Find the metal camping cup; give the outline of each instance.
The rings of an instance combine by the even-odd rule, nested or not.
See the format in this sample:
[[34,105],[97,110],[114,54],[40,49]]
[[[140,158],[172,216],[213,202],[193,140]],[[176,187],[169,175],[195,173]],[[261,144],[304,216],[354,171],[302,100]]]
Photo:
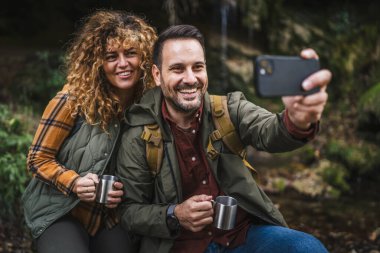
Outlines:
[[116,176],[108,175],[103,175],[99,177],[99,182],[96,189],[96,202],[103,204],[106,204],[107,202],[107,196],[109,192],[113,189],[113,186],[114,182],[118,181],[118,179]]
[[219,196],[214,200],[212,200],[213,205],[215,213],[214,220],[214,226],[219,229],[225,230],[229,230],[234,228],[236,219],[237,207],[237,200],[232,197],[228,196]]

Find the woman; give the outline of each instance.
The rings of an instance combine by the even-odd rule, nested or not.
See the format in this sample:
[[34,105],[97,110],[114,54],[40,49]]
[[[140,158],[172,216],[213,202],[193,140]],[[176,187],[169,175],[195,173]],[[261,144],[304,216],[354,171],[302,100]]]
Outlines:
[[150,70],[152,47],[156,39],[155,30],[140,18],[122,11],[97,11],[86,19],[82,27],[78,32],[67,54],[67,84],[50,102],[45,110],[28,154],[28,167],[34,176],[24,194],[23,199],[26,222],[37,241],[38,252],[130,252],[131,248],[127,233],[120,226],[116,208],[121,201],[123,184],[115,181],[113,190],[108,194],[107,205],[96,204],[95,197],[99,174],[114,174],[115,156],[122,127],[123,112],[130,104],[139,99],[144,91],[153,86]]

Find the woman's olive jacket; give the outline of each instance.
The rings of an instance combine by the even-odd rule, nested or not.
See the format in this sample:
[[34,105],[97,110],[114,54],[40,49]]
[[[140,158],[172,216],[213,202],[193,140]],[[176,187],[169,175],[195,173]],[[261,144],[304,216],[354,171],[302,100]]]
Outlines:
[[[85,123],[75,125],[70,136],[66,139],[57,155],[57,160],[66,167],[76,171],[79,175],[83,176],[89,173],[101,175],[106,168],[115,149],[118,137],[121,132],[119,122],[115,121],[108,128],[109,134],[102,131],[99,127],[90,125]],[[65,195],[53,186],[33,176],[24,193],[22,199],[24,207],[24,214],[27,226],[31,229],[32,236],[35,238],[39,237],[45,229],[58,219],[71,211],[80,201],[75,194]]]
[[[141,243],[140,252],[169,252],[175,238],[179,235],[171,233],[166,224],[166,211],[170,203],[182,203],[181,178],[173,138],[168,125],[163,120],[161,112],[162,95],[160,89],[156,88],[145,94],[140,103],[131,107],[126,119],[129,126],[127,131],[122,136],[120,148],[118,153],[116,174],[120,177],[125,188],[125,200],[122,207],[122,225],[131,232],[141,237]],[[286,226],[284,219],[268,197],[259,187],[239,156],[232,153],[223,145],[222,141],[216,141],[213,145],[220,154],[215,160],[207,159],[219,186],[224,193],[237,199],[239,206],[252,215],[269,224]],[[279,152],[290,151],[304,145],[305,141],[296,140],[288,133],[283,124],[282,114],[274,114],[247,101],[241,91],[227,94],[228,110],[232,121],[244,145],[251,145],[257,149],[272,152]],[[164,146],[163,159],[161,168],[157,175],[153,175],[148,167],[146,157],[146,143],[141,137],[143,125],[157,123],[161,129]],[[209,96],[207,93],[204,98],[201,131],[203,147],[206,153],[210,133],[215,130],[212,119]]]

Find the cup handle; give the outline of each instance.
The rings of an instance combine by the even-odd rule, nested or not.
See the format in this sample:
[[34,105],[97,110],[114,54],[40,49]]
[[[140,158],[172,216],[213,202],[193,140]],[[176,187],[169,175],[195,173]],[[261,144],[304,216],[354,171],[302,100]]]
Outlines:
[[209,201],[211,202],[213,209],[215,207],[216,201],[212,199],[212,200]]

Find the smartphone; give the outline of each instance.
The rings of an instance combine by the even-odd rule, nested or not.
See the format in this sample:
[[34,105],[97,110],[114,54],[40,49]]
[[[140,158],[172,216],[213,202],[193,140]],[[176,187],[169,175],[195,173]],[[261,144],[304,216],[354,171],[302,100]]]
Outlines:
[[320,69],[319,61],[316,59],[305,59],[295,56],[286,56],[264,55],[260,55],[254,61],[254,81],[257,94],[261,97],[274,97],[300,95],[309,95],[320,91],[319,86],[306,92],[302,87],[302,83],[307,77]]

